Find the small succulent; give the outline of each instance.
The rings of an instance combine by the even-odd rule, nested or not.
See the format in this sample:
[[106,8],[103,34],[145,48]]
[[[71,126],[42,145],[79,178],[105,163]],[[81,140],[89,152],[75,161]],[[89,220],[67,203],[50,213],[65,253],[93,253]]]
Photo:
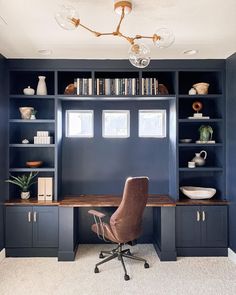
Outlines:
[[24,174],[22,176],[18,176],[16,177],[12,175],[10,175],[11,179],[6,180],[6,182],[11,183],[20,187],[22,192],[28,192],[30,187],[35,183],[37,183],[37,181],[34,181],[34,179],[38,174],[38,172],[35,173],[31,172],[28,175]]
[[200,135],[200,141],[208,141],[212,139],[213,131],[212,127],[208,125],[201,125],[199,129]]

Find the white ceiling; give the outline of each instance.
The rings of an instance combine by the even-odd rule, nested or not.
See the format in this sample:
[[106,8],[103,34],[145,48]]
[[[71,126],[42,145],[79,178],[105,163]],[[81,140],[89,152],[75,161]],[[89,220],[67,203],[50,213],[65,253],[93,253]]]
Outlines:
[[[113,31],[120,17],[113,10],[113,0],[71,0],[67,1],[53,0],[0,0],[0,53],[9,58],[45,58],[37,52],[41,49],[49,49],[53,52],[47,58],[104,59],[126,59],[129,45],[125,40],[108,36],[97,38],[80,27],[73,31],[66,31],[59,27],[54,19],[54,15],[60,4],[67,2],[79,8],[81,23],[101,32]],[[132,36],[138,34],[152,35],[158,27],[165,25],[175,33],[175,43],[167,49],[160,50],[154,47],[149,39],[145,43],[150,45],[152,59],[207,58],[226,58],[236,51],[236,0],[141,0],[133,0],[133,12],[125,18],[120,31]],[[196,49],[200,52],[193,56],[183,55],[183,51],[188,49]]]

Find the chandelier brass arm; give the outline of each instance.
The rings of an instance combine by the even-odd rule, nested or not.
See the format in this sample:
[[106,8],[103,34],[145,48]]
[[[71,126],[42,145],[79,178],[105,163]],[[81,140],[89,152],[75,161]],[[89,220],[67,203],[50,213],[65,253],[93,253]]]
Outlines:
[[134,41],[140,39],[144,38],[148,39],[152,39],[153,41],[160,40],[160,36],[157,36],[155,33],[153,36],[149,36],[137,35],[134,37],[130,37],[123,34],[120,30],[121,24],[125,17],[125,9],[126,8],[122,7],[122,11],[120,19],[116,29],[114,32],[110,32],[104,33],[93,30],[87,26],[83,25],[80,20],[81,19],[71,18],[70,20],[74,25],[76,27],[80,26],[82,27],[93,34],[97,37],[104,36],[116,36],[121,37],[128,41],[130,44],[134,44]]

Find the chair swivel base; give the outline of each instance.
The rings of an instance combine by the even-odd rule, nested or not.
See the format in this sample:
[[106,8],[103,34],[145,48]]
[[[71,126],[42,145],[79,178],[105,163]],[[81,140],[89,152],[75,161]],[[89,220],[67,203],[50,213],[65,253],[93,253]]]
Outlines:
[[123,250],[122,248],[123,244],[119,244],[116,248],[110,251],[101,251],[99,255],[99,258],[104,258],[104,255],[110,255],[103,260],[95,265],[94,273],[99,273],[99,271],[98,266],[116,258],[121,261],[124,271],[125,274],[124,277],[125,280],[129,280],[130,278],[128,274],[124,263],[124,257],[127,258],[144,262],[144,268],[149,268],[149,265],[145,259],[135,256],[131,254],[130,249],[127,249]]

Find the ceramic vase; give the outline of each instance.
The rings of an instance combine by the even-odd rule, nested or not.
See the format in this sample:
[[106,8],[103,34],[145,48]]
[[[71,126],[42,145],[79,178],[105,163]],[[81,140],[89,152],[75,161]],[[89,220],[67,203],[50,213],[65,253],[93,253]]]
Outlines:
[[21,199],[29,199],[30,197],[30,192],[29,191],[27,192],[21,192]]
[[36,94],[39,95],[47,95],[47,89],[45,79],[47,78],[44,76],[38,76],[39,80],[38,82]]

